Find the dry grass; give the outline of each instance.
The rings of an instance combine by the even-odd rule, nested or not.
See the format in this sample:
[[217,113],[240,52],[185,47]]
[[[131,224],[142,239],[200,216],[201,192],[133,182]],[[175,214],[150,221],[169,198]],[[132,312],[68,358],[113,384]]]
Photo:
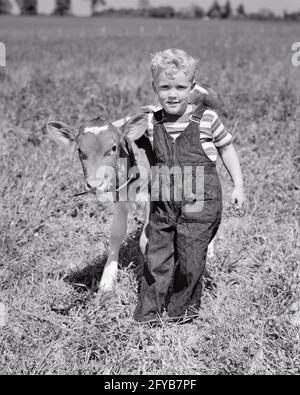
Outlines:
[[[299,25],[221,22],[167,21],[113,20],[0,18],[0,38],[7,46],[7,69],[0,68],[1,155],[0,164],[0,287],[0,301],[8,307],[7,325],[0,329],[0,372],[11,374],[300,374],[299,341],[300,310],[299,305],[299,158],[300,70],[291,66],[291,45],[299,36]],[[216,256],[207,263],[216,287],[205,289],[202,308],[198,319],[187,325],[166,324],[157,330],[134,323],[132,316],[136,300],[136,275],[142,262],[137,245],[139,218],[130,218],[129,237],[122,248],[118,291],[114,293],[97,296],[94,292],[105,260],[112,210],[87,197],[70,199],[69,195],[81,190],[82,182],[79,163],[57,150],[45,133],[45,122],[50,119],[59,119],[77,125],[90,115],[100,114],[114,120],[140,105],[153,102],[148,62],[151,51],[173,46],[184,48],[201,59],[199,81],[210,80],[213,88],[223,95],[229,116],[223,121],[233,133],[241,159],[247,189],[248,203],[245,215],[239,218],[228,206],[230,183],[224,169],[220,169],[224,191],[224,220],[216,242]],[[143,37],[138,34],[140,24],[146,25]],[[107,26],[107,36],[103,37],[103,26]]]

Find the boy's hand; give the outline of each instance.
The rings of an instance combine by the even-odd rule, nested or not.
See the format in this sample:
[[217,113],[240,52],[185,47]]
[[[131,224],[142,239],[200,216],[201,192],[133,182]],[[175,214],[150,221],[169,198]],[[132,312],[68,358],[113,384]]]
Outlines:
[[231,195],[231,204],[236,205],[238,209],[239,208],[242,208],[243,204],[244,204],[245,200],[244,188],[242,186],[240,187],[234,187],[234,188]]

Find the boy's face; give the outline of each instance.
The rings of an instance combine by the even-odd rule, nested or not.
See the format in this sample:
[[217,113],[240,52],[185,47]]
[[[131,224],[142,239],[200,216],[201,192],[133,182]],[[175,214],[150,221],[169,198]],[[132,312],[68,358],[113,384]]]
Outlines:
[[189,78],[183,71],[179,71],[179,72],[173,75],[166,74],[163,70],[153,82],[153,88],[158,97],[159,102],[166,112],[173,115],[180,115],[184,114],[189,103],[190,94],[195,85],[195,82],[191,82]]

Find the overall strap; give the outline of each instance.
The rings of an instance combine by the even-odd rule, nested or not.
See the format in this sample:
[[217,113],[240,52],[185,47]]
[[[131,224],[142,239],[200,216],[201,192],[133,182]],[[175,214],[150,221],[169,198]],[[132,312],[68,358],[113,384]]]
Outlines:
[[190,118],[190,122],[194,122],[198,124],[200,124],[202,118],[204,113],[208,108],[206,105],[202,104],[200,104],[195,110],[191,116]]
[[155,120],[154,124],[162,123],[164,118],[163,115],[163,109],[160,110],[155,112],[153,112],[154,120]]

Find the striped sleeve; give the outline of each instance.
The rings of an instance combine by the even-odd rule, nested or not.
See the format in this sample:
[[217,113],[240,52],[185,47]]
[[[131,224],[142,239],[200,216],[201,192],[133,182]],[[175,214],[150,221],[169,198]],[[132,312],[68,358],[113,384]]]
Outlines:
[[232,136],[226,129],[215,112],[212,112],[213,116],[213,118],[211,124],[211,131],[213,138],[214,145],[219,149],[229,145],[232,143]]

